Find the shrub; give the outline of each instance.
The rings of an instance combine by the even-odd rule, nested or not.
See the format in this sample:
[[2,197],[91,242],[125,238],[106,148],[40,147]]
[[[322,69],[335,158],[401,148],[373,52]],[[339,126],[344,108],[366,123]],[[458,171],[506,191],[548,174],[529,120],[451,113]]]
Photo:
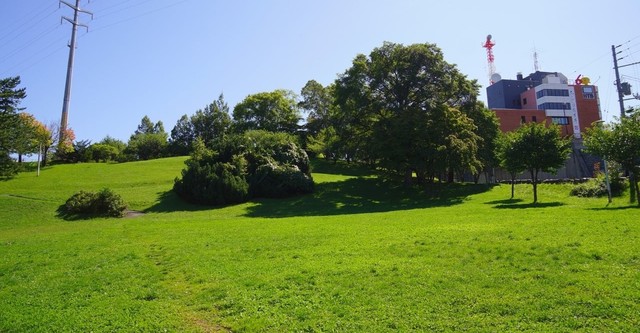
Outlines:
[[96,203],[97,201],[97,195],[94,193],[81,190],[70,197],[66,202],[64,206],[67,213],[74,214],[95,214],[97,211]]
[[90,192],[82,190],[72,195],[65,203],[62,208],[63,212],[70,215],[90,215],[116,217],[123,217],[127,206],[123,199],[116,193],[109,189],[105,188],[97,193]]
[[602,182],[596,178],[588,180],[587,182],[578,184],[572,188],[570,193],[572,196],[585,197],[598,197],[607,195],[607,191],[606,184]]
[[194,162],[182,171],[182,179],[176,179],[174,186],[174,191],[181,197],[190,202],[199,204],[220,205],[244,202],[248,199],[248,190],[249,186],[237,165],[230,163],[215,162],[211,164]]
[[101,215],[109,216],[114,217],[123,217],[127,208],[126,204],[120,195],[107,188],[100,190],[97,195],[97,199],[95,203],[96,207],[96,212]]
[[196,141],[191,158],[186,162],[187,168],[182,171],[182,178],[175,179],[174,190],[181,198],[193,203],[219,205],[244,202],[254,197],[282,197],[313,192],[313,182],[310,172],[310,162],[305,152],[295,144],[292,136],[282,133],[273,133],[262,131],[250,131],[241,135],[230,136],[219,142],[211,149]]
[[[605,177],[603,173],[598,173],[595,178],[590,179],[586,182],[578,184],[572,189],[570,193],[572,196],[585,197],[600,197],[608,195],[607,190]],[[612,196],[620,196],[628,186],[628,184],[617,172],[613,172],[609,180],[611,192]]]
[[301,194],[311,193],[313,190],[313,180],[306,174],[300,171],[296,165],[280,165],[273,163],[268,163],[258,167],[256,171],[250,178],[251,192],[255,197],[262,197],[273,198],[284,197]]

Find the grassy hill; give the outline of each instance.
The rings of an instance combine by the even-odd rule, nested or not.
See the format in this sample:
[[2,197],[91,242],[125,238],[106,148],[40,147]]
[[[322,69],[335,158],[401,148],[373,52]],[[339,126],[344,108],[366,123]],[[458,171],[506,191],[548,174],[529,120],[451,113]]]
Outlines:
[[[365,170],[316,162],[314,178],[318,184],[315,194],[282,200],[260,200],[236,206],[213,208],[184,204],[170,192],[174,178],[181,173],[184,157],[133,163],[61,165],[44,169],[40,177],[27,172],[10,181],[0,182],[0,332],[230,332],[336,331],[340,332],[445,331],[631,331],[640,327],[640,227],[637,211],[620,198],[607,208],[605,199],[569,198],[567,185],[541,185],[539,205],[533,207],[530,186],[517,185],[516,200],[509,200],[510,186],[457,185],[408,190],[369,176]],[[121,194],[133,209],[146,213],[136,218],[66,221],[56,216],[56,209],[77,190],[98,190],[106,186]]]

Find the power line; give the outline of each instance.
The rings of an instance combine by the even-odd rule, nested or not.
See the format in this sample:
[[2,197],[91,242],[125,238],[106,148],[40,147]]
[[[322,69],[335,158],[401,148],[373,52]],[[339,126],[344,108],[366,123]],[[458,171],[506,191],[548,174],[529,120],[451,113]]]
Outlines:
[[59,28],[60,24],[55,24],[55,25],[42,32],[41,33],[24,44],[18,47],[12,51],[6,54],[2,57],[0,59],[0,63],[2,63],[11,58],[15,55],[24,50],[35,44],[36,42],[55,31]]
[[[39,16],[39,14],[34,16],[33,19],[26,22],[12,30],[8,33],[2,38],[0,38],[0,41],[7,38],[11,37],[11,38],[2,42],[4,44],[8,44],[14,41],[26,33],[34,28],[39,24],[57,12],[58,8],[54,10],[47,15],[43,17],[35,23],[30,23],[31,21]],[[26,26],[26,28],[18,33],[19,29]],[[41,11],[41,13],[45,11]]]
[[[9,37],[10,36],[15,36],[17,31],[24,27],[24,26],[28,26],[27,30],[34,26],[35,24],[39,23],[45,19],[50,16],[58,10],[58,7],[51,13],[41,20],[34,24],[31,24],[31,21],[35,20],[36,18],[52,8],[55,7],[55,3],[52,3],[49,7],[45,7],[39,12],[33,15],[27,19],[23,19],[29,16],[28,14],[19,19],[14,21],[20,24],[13,29],[9,30],[1,29],[6,31],[0,38],[0,42]],[[24,34],[24,31],[18,34],[19,35]],[[24,21],[23,24],[19,22]]]

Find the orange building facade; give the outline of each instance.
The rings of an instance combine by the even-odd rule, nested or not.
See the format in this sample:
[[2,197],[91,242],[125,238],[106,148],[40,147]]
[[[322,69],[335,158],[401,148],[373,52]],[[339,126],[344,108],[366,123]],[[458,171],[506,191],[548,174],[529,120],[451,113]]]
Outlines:
[[499,80],[487,88],[488,107],[496,113],[500,122],[500,127],[503,132],[513,131],[525,123],[534,122],[541,122],[559,125],[563,136],[572,136],[576,139],[581,139],[583,133],[596,121],[601,120],[598,91],[596,86],[588,84],[588,79],[577,79],[571,83],[562,73],[550,72],[536,72],[525,78],[519,73],[516,80]]

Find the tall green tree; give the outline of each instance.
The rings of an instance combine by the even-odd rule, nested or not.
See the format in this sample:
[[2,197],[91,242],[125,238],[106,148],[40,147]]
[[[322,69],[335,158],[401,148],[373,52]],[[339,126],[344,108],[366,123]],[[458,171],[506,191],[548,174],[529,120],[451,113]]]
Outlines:
[[230,110],[222,94],[214,101],[201,110],[198,110],[191,118],[194,134],[194,138],[201,138],[205,144],[210,147],[225,137],[230,131],[232,121],[229,113]]
[[326,88],[316,81],[314,80],[309,80],[301,90],[301,94],[300,95],[302,99],[299,103],[299,107],[307,113],[306,125],[305,126],[309,135],[314,136],[318,134],[322,130],[332,126],[330,114],[333,102],[332,90],[333,86],[326,87]]
[[233,114],[234,126],[237,132],[244,132],[250,130],[263,130],[273,132],[283,132],[293,134],[298,130],[298,123],[301,117],[295,95],[293,92],[285,90],[277,90],[270,92],[265,92],[249,95],[241,102],[234,107]]
[[191,147],[195,138],[193,124],[188,116],[185,114],[179,119],[174,127],[171,131],[171,135],[169,139],[169,149],[172,155],[181,156],[188,155],[191,149]]
[[16,150],[16,142],[19,137],[20,119],[17,113],[23,109],[18,107],[21,102],[26,96],[26,88],[18,88],[21,82],[20,76],[0,79],[0,177],[10,177],[17,173],[17,167],[9,154]]
[[636,112],[626,117],[622,118],[619,123],[604,126],[600,125],[591,127],[587,132],[585,136],[584,143],[590,153],[600,156],[608,160],[617,162],[624,168],[629,171],[630,191],[630,202],[633,203],[637,201],[640,206],[640,188],[638,184],[640,172],[640,113]]
[[493,172],[493,168],[499,165],[499,160],[496,154],[498,149],[497,145],[501,132],[499,128],[499,120],[495,113],[491,110],[485,107],[482,102],[470,102],[461,107],[461,111],[471,119],[476,127],[475,133],[479,136],[481,140],[477,141],[478,146],[477,157],[481,166],[474,175],[475,181],[478,182],[480,173],[484,172],[486,181],[489,181]]
[[387,42],[373,50],[369,56],[359,55],[353,60],[352,66],[336,79],[334,95],[337,108],[336,129],[343,142],[350,146],[344,147],[351,153],[389,171],[402,175],[408,183],[413,173],[432,179],[438,174],[450,175],[465,169],[476,171],[481,166],[477,156],[479,137],[476,133],[479,129],[467,115],[460,111],[462,106],[475,101],[479,87],[475,81],[468,80],[455,66],[446,62],[440,49],[432,44],[415,44],[407,46]]
[[512,134],[508,135],[508,139],[505,143],[503,148],[507,153],[501,155],[508,160],[503,161],[503,165],[507,166],[507,170],[517,172],[528,171],[531,177],[534,198],[533,202],[537,203],[538,200],[537,189],[539,181],[539,172],[545,172],[554,173],[562,166],[568,158],[571,151],[571,139],[561,137],[559,127],[554,125],[548,127],[542,123],[529,123],[520,127]]
[[496,155],[500,167],[509,173],[511,178],[511,199],[513,199],[515,194],[515,180],[517,176],[526,170],[526,167],[523,162],[526,158],[524,151],[519,151],[516,144],[517,136],[517,132],[508,132],[500,134],[497,140]]
[[160,121],[154,124],[146,114],[142,119],[140,124],[132,136],[131,136],[127,145],[126,153],[133,159],[138,160],[146,160],[158,158],[165,156],[167,152],[168,136],[164,129],[163,123]]

